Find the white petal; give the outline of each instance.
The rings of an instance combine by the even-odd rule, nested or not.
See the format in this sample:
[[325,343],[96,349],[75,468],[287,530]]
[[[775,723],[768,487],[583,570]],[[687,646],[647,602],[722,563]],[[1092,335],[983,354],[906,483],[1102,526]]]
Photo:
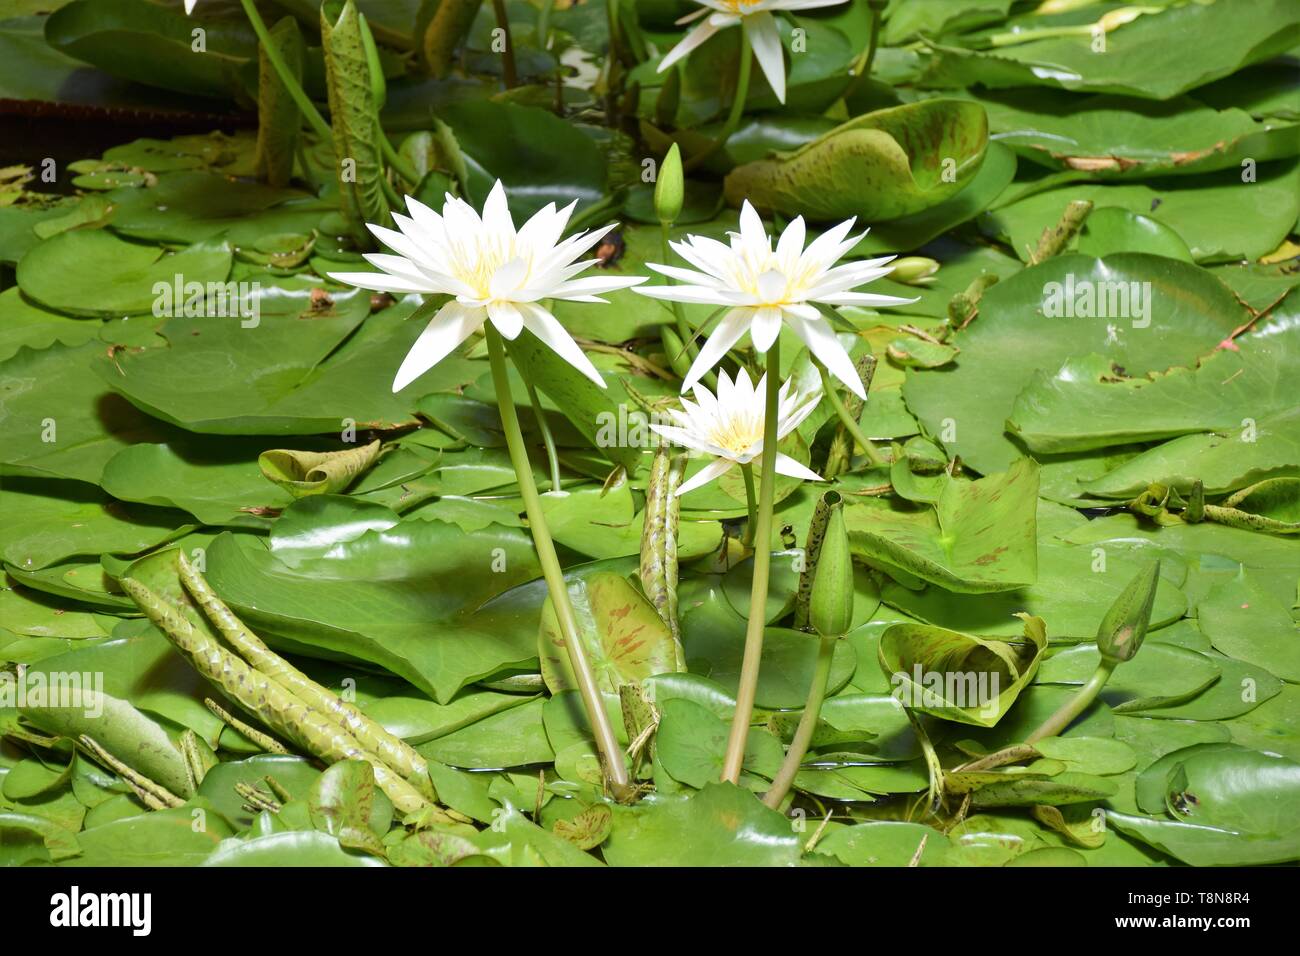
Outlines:
[[698,25],[679,42],[664,58],[658,66],[657,72],[664,72],[705,42],[718,32],[719,28],[706,19]]
[[484,309],[467,307],[453,300],[442,307],[419,336],[399,368],[393,384],[393,392],[399,391],[440,361],[461,344],[481,326],[488,316]]
[[807,318],[792,310],[786,309],[786,320],[792,329],[833,376],[839,380],[860,398],[866,399],[866,391],[848,353],[838,341],[829,323],[823,317]]
[[761,12],[748,17],[746,22],[750,44],[764,74],[780,102],[784,105],[786,93],[784,56],[780,37],[775,20],[771,13]]
[[430,291],[428,282],[419,282],[383,273],[367,272],[363,273],[328,273],[329,278],[341,283],[372,291],[425,293]]
[[517,338],[523,327],[523,318],[519,309],[513,304],[509,302],[491,302],[486,306],[488,315],[493,324],[507,340],[513,340]]
[[727,471],[734,463],[728,459],[717,458],[681,484],[676,489],[675,496],[681,496],[712,481]]
[[779,474],[811,481],[825,481],[820,475],[786,455],[778,452],[775,459],[775,470]]
[[919,301],[919,297],[908,298],[866,293],[843,292],[827,296],[819,296],[816,300],[831,305],[886,306],[911,304]]
[[755,350],[761,354],[766,353],[778,336],[781,326],[781,309],[774,307],[764,307],[756,310],[755,316],[751,329],[752,340]]
[[776,255],[781,265],[782,270],[791,275],[796,273],[806,237],[806,225],[802,216],[798,216],[787,227],[778,241],[776,249]]
[[548,297],[561,299],[602,294],[632,287],[649,280],[648,277],[634,276],[630,277],[602,276],[594,276],[566,282],[549,290],[544,294]]
[[515,231],[513,221],[510,213],[504,185],[498,178],[485,201],[482,220],[484,225],[488,230],[505,234],[513,235]]
[[765,251],[770,250],[770,239],[759,215],[749,200],[744,199],[739,219],[741,229],[740,236],[745,244],[757,250]]
[[518,307],[523,319],[523,325],[568,363],[578,370],[602,388],[606,387],[604,380],[582,350],[554,316],[542,307],[532,303],[519,303]]
[[681,390],[686,391],[708,371],[714,367],[722,358],[748,330],[753,316],[753,309],[737,308],[728,312],[708,339],[688,371]]

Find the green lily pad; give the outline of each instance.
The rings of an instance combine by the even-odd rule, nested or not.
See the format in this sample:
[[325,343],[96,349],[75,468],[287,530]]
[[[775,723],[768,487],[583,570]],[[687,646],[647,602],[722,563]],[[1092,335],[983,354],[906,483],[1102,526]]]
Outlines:
[[197,283],[206,290],[209,283],[224,284],[231,265],[231,250],[228,244],[217,242],[196,244],[172,255],[157,246],[126,241],[105,230],[75,230],[58,235],[34,247],[17,265],[17,283],[27,297],[52,309],[76,314],[119,316],[180,308],[171,292],[177,284]]
[[725,186],[728,201],[737,206],[745,197],[761,210],[790,215],[803,214],[814,220],[837,220],[858,216],[870,222],[893,219],[921,212],[954,196],[973,178],[983,159],[987,141],[987,121],[982,108],[968,101],[932,99],[879,111],[855,118],[782,158],[760,160],[737,168],[728,175]]

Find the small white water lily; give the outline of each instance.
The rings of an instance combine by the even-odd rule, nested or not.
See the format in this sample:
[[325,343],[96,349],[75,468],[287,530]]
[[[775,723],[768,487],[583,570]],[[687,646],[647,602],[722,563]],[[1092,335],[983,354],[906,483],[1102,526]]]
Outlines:
[[765,76],[781,103],[785,103],[785,67],[783,50],[773,11],[793,11],[838,5],[846,0],[695,0],[705,8],[677,21],[680,26],[705,16],[703,21],[684,37],[667,55],[659,65],[658,71],[662,73],[723,29],[744,23],[751,47]]
[[805,248],[806,227],[802,216],[789,223],[772,250],[772,241],[755,209],[746,199],[740,215],[740,231],[730,233],[730,245],[696,234],[670,244],[676,253],[700,272],[647,262],[648,267],[683,284],[645,287],[635,290],[647,296],[683,302],[730,306],[690,367],[683,384],[683,392],[711,368],[749,331],[755,349],[764,354],[776,339],[784,321],[832,375],[865,400],[865,389],[848,353],[836,338],[833,327],[811,302],[829,305],[883,306],[911,303],[914,299],[849,291],[889,273],[894,256],[832,265],[866,234],[849,237],[854,218],[829,229]]
[[409,195],[406,200],[410,217],[393,213],[400,231],[368,224],[370,231],[398,255],[368,254],[364,258],[383,273],[330,273],[335,280],[369,290],[454,296],[431,320],[400,366],[392,387],[395,393],[436,364],[489,321],[507,339],[514,340],[525,327],[567,362],[603,388],[604,381],[582,350],[541,301],[548,298],[585,302],[607,302],[598,295],[645,282],[645,277],[575,277],[599,260],[573,261],[598,242],[615,224],[560,240],[577,201],[558,211],[552,202],[516,230],[510,214],[503,184],[498,180],[487,197],[481,217],[469,204],[448,194],[441,215]]
[[[680,445],[714,456],[714,460],[678,487],[675,494],[680,496],[713,480],[735,465],[748,464],[761,456],[764,443],[766,374],[755,387],[743,368],[732,382],[724,371],[719,371],[716,397],[700,384],[694,387],[695,402],[682,398],[682,410],[669,410],[677,425],[649,424],[654,431]],[[820,392],[804,397],[791,393],[792,381],[786,381],[779,391],[777,438],[782,439],[800,425],[816,407],[821,397]],[[775,459],[776,473],[808,480],[822,481],[821,476],[788,456],[778,452]]]

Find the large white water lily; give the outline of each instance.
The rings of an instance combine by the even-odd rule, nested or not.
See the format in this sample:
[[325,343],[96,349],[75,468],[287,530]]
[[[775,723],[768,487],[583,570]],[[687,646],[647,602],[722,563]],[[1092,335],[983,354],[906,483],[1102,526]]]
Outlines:
[[857,244],[865,234],[849,237],[855,220],[850,219],[826,231],[805,248],[806,226],[801,216],[790,223],[774,247],[756,211],[746,199],[740,215],[740,231],[730,233],[730,245],[694,234],[670,245],[677,254],[700,271],[649,263],[650,268],[683,284],[643,287],[635,291],[656,298],[730,307],[693,362],[683,383],[683,392],[709,370],[749,331],[755,349],[764,354],[775,340],[784,321],[828,371],[864,400],[866,391],[847,351],[838,341],[830,323],[813,304],[869,306],[904,305],[917,300],[850,291],[891,271],[893,256],[834,265],[837,260]]
[[705,8],[679,20],[678,25],[689,23],[701,17],[705,18],[676,45],[660,63],[658,70],[662,73],[723,29],[744,23],[752,50],[764,74],[781,103],[785,103],[785,68],[783,50],[773,11],[795,11],[837,5],[847,0],[695,0]]
[[492,187],[481,216],[467,203],[448,194],[441,215],[415,199],[407,196],[408,217],[394,212],[393,219],[400,231],[369,224],[370,231],[396,254],[367,254],[364,258],[382,273],[330,273],[337,281],[376,291],[450,295],[454,297],[435,314],[398,369],[392,389],[395,393],[441,360],[489,321],[507,339],[514,340],[525,327],[570,364],[603,388],[606,383],[572,337],[541,302],[547,298],[586,302],[607,302],[598,296],[645,281],[644,277],[575,277],[599,260],[574,261],[603,237],[615,224],[560,240],[576,202],[558,211],[552,202],[516,230],[501,181]]
[[[677,488],[676,495],[682,495],[715,479],[735,465],[749,464],[762,454],[764,442],[766,374],[755,387],[743,368],[732,382],[724,371],[719,371],[716,397],[701,384],[694,387],[695,402],[682,398],[682,409],[669,412],[678,425],[651,423],[650,427],[660,435],[682,446],[713,456],[714,460]],[[780,440],[797,428],[817,406],[821,392],[806,396],[792,395],[792,381],[786,381],[779,390],[777,436]],[[808,480],[823,480],[818,474],[779,451],[775,459],[776,473]]]

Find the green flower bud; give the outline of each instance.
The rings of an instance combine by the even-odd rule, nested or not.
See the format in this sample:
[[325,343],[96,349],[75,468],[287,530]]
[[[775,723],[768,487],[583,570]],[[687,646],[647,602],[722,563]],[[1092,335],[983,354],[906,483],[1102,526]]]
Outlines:
[[914,256],[896,259],[889,277],[899,282],[909,284],[920,284],[931,278],[940,269],[940,263],[935,260],[925,257]]
[[828,491],[828,503],[831,507],[816,565],[809,603],[809,623],[823,638],[842,637],[851,628],[854,605],[854,573],[848,535],[842,512],[843,506],[837,493]]
[[1160,563],[1158,559],[1133,578],[1110,607],[1102,621],[1097,634],[1097,644],[1103,658],[1113,663],[1120,663],[1132,659],[1139,650],[1148,628],[1159,578]]
[[684,199],[684,176],[679,147],[675,142],[670,148],[661,165],[657,178],[655,189],[655,210],[660,221],[665,224],[670,224],[676,221],[682,211]]

